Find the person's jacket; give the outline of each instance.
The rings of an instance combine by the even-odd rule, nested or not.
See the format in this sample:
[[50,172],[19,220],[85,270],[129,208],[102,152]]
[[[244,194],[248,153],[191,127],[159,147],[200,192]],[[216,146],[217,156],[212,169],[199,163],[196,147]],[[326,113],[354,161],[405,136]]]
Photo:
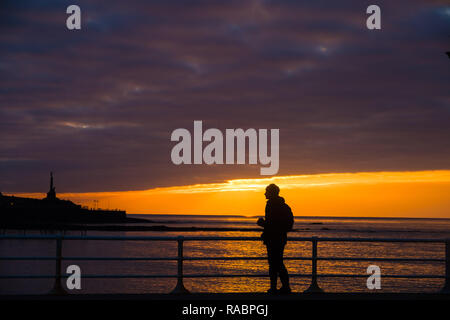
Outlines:
[[293,215],[291,209],[285,202],[284,198],[280,197],[275,197],[277,198],[272,198],[267,201],[265,211],[265,217],[264,230],[262,236],[264,243],[277,241],[286,242],[287,238],[287,233],[292,229],[293,223]]

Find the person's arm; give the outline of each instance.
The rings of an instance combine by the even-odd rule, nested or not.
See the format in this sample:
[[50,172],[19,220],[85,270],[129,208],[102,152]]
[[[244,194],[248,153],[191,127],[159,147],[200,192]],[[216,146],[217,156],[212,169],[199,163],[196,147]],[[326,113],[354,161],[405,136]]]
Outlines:
[[266,222],[264,218],[259,218],[257,221],[257,225],[263,227],[264,229]]

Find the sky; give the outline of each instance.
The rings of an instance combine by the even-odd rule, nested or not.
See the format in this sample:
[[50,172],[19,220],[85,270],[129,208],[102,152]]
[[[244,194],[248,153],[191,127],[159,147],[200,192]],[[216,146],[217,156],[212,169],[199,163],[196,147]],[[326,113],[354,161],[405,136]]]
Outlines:
[[[90,193],[93,198],[101,193],[158,190],[176,187],[192,189],[195,184],[222,184],[239,179],[261,179],[259,165],[174,165],[169,155],[175,143],[170,141],[171,132],[179,127],[193,131],[193,120],[202,120],[204,128],[280,128],[280,167],[277,177],[326,174],[377,173],[376,197],[385,199],[384,215],[388,206],[409,199],[407,191],[433,184],[433,196],[424,202],[431,206],[446,188],[445,174],[450,167],[450,62],[445,52],[450,50],[450,7],[446,0],[376,1],[381,10],[382,30],[367,30],[366,25],[368,1],[274,1],[248,0],[208,1],[182,0],[160,1],[127,1],[3,0],[0,7],[0,192],[15,194],[47,192],[49,171],[54,171],[57,191],[64,194]],[[436,172],[444,177],[437,182],[391,182],[387,172],[417,176],[423,172]],[[133,207],[128,198],[116,204],[137,212],[180,211],[169,205],[139,200],[141,207]],[[82,30],[70,31],[66,28],[66,7],[72,4],[80,5],[82,15]],[[256,191],[244,190],[240,197],[252,205],[243,211],[249,214],[264,205],[264,201],[256,196]],[[205,198],[189,198],[187,212],[208,211],[195,205],[195,201],[211,204],[229,203],[227,197],[213,203]],[[352,190],[333,189],[319,196],[350,195],[364,187],[354,182]],[[390,201],[382,186],[393,184],[405,198]],[[450,216],[448,202],[440,205],[433,214]],[[424,215],[423,210],[399,209],[403,215]],[[368,199],[364,207],[375,215],[374,206]],[[290,197],[294,203],[302,196],[300,190]],[[345,215],[343,204],[335,213]],[[234,212],[239,209],[225,207]],[[325,208],[321,212],[333,212]]]

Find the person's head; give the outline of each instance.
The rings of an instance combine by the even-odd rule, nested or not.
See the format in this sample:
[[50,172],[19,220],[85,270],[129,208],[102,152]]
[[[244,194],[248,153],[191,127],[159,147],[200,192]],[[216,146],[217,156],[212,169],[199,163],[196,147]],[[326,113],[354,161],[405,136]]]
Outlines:
[[271,184],[266,187],[265,195],[266,199],[269,199],[278,197],[280,190],[278,186],[274,184]]

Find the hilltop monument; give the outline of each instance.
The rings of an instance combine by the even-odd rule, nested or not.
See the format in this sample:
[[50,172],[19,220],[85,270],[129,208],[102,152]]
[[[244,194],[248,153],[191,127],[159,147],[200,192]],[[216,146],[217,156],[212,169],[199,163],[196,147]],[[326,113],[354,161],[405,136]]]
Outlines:
[[50,172],[50,188],[48,192],[47,191],[47,195],[46,199],[49,200],[57,200],[55,188],[53,182],[53,172]]
[[113,222],[121,222],[128,221],[126,215],[126,211],[122,210],[88,209],[88,207],[82,206],[71,201],[58,198],[56,195],[56,189],[54,185],[54,181],[53,172],[50,172],[50,185],[46,197],[42,199],[30,198],[11,196],[7,196],[0,193],[0,224],[8,222],[11,226],[20,226],[20,228],[25,228],[31,225],[43,225],[48,224],[53,227],[57,224],[62,224],[61,226],[72,223],[90,223]]

